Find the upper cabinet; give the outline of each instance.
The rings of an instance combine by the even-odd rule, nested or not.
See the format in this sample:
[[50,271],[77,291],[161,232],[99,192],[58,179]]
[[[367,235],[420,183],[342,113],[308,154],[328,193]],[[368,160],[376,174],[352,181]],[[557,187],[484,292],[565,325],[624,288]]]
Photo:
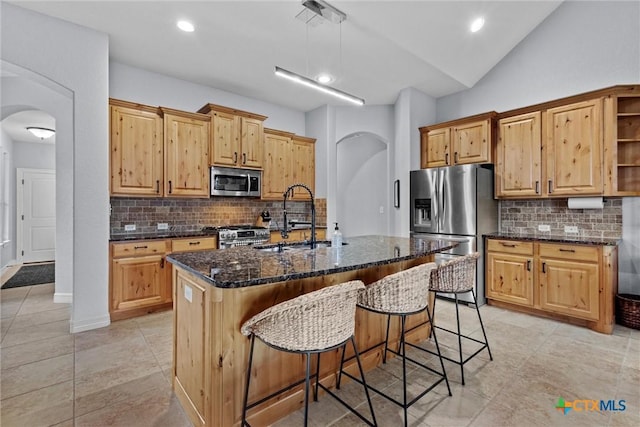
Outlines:
[[212,126],[210,164],[220,166],[259,169],[263,167],[264,130],[263,122],[268,117],[252,113],[212,104],[206,104],[197,112],[210,115],[212,119]]
[[[264,169],[262,179],[262,193],[261,198],[267,200],[281,200],[286,189],[294,183],[301,183],[307,185],[314,193],[315,185],[315,139],[296,135],[288,132],[271,129],[265,129]],[[308,192],[300,188],[295,188],[292,200],[309,200]]]
[[110,104],[110,194],[114,196],[162,196],[164,183],[163,172],[163,121],[157,108],[111,99]]
[[210,116],[194,113],[188,113],[170,109],[162,108],[164,115],[165,160],[165,195],[172,197],[209,197],[209,136]]
[[618,86],[588,93],[502,113],[498,117],[496,152],[495,193],[498,198],[562,197],[595,195],[614,196],[640,196],[640,86]]
[[494,124],[495,112],[486,113],[462,119],[420,128],[421,138],[421,168],[427,168],[475,163],[492,163],[492,152],[494,133]]

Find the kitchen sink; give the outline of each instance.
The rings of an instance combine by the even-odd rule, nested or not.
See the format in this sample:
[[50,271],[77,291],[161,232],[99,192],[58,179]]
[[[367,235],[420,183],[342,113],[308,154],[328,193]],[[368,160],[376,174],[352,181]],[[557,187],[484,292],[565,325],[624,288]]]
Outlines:
[[[279,252],[293,250],[301,250],[310,249],[309,242],[301,241],[296,242],[290,242],[282,244],[270,244],[254,245],[253,248],[260,251],[265,252]],[[327,240],[316,241],[316,249],[323,248],[331,248],[331,242]],[[343,246],[349,244],[346,242],[341,243]]]

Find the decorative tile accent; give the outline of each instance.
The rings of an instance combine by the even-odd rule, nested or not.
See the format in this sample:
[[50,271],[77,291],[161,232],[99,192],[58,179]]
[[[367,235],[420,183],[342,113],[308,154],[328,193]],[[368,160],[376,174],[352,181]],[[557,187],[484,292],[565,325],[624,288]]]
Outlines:
[[[227,197],[216,197],[209,199],[185,199],[111,198],[111,204],[110,229],[111,235],[125,233],[124,228],[125,224],[136,224],[136,233],[152,233],[157,231],[157,223],[168,223],[170,231],[184,232],[200,230],[204,226],[213,226],[247,224],[254,224],[263,210],[268,210],[272,218],[272,225],[281,225],[283,214],[283,201],[262,201],[258,199]],[[289,220],[311,221],[310,207],[310,203],[305,201],[287,201],[287,215]],[[316,199],[316,223],[320,226],[326,225],[326,199]]]
[[537,226],[541,224],[549,225],[551,229],[547,234],[556,235],[565,235],[564,226],[577,226],[579,231],[578,235],[584,237],[611,238],[617,239],[622,237],[622,199],[606,199],[603,209],[567,209],[567,199],[542,199],[540,200],[500,200],[500,206],[501,232],[505,233],[526,234],[540,233]]

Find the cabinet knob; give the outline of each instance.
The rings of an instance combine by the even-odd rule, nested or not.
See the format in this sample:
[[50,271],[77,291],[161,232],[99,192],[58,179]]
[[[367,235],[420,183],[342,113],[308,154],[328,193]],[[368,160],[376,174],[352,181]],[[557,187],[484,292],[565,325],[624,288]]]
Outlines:
[[234,163],[237,163],[238,159],[238,153],[236,152],[234,152]]
[[576,252],[575,249],[568,249],[560,248],[559,251],[563,252],[567,252],[574,253]]
[[158,179],[156,182],[156,193],[158,193],[159,195],[160,191],[160,182]]
[[546,262],[543,262],[542,265],[542,273],[546,273]]
[[146,245],[142,246],[134,246],[134,248],[135,250],[140,249],[146,249],[149,247]]
[[243,160],[242,163],[245,164],[246,164],[246,153],[242,153]]
[[531,271],[531,260],[527,260],[527,271]]
[[454,152],[454,164],[457,164],[458,162],[458,152]]
[[552,193],[553,191],[553,187],[552,180],[548,180],[548,193]]
[[197,241],[193,242],[189,242],[189,245],[199,245],[200,243],[200,241]]
[[168,191],[171,195],[172,191],[172,181],[170,181],[172,180],[168,181],[169,191]]
[[537,179],[537,181],[535,181],[535,194],[540,194],[540,187],[539,189],[540,185],[539,185],[540,183]]
[[449,153],[445,153],[445,164],[447,164],[448,166],[449,162]]

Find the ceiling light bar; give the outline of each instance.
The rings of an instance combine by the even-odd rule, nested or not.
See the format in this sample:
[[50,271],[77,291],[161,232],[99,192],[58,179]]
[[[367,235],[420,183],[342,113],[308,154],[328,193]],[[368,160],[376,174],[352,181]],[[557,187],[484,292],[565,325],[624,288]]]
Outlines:
[[334,23],[341,23],[346,19],[347,15],[343,12],[327,3],[326,1],[320,0],[306,0],[302,2],[302,6],[319,16]]
[[275,68],[275,75],[282,77],[303,85],[337,97],[343,100],[348,101],[360,106],[364,105],[365,103],[364,99],[355,96],[335,88],[321,84],[313,80],[277,66]]
[[27,127],[26,129],[30,132],[35,136],[41,139],[47,139],[51,137],[55,134],[55,130],[47,128],[39,127]]

